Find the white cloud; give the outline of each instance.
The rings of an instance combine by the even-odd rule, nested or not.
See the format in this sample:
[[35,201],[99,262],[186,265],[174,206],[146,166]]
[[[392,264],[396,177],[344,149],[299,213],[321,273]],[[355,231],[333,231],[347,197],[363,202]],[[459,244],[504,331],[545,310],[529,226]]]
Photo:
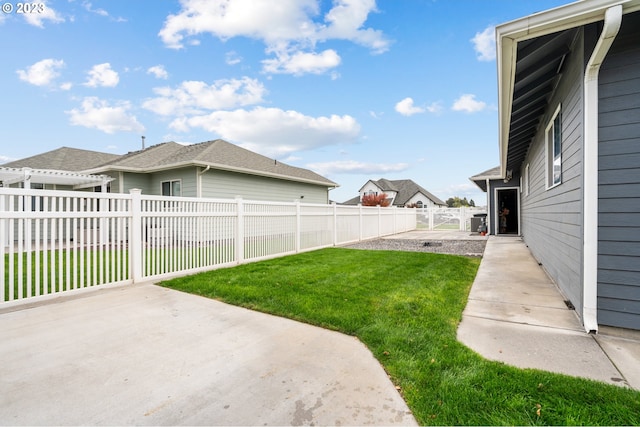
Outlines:
[[88,72],[89,76],[87,81],[84,85],[91,87],[115,87],[119,82],[119,76],[117,72],[111,69],[110,63],[104,63],[102,64],[94,65],[90,71]]
[[476,33],[474,37],[470,40],[474,43],[474,48],[476,52],[478,60],[483,61],[490,61],[494,60],[496,56],[495,45],[495,27],[489,26],[482,32]]
[[225,63],[229,65],[235,65],[241,62],[242,62],[242,58],[238,53],[234,51],[230,51],[225,54]]
[[305,72],[319,73],[339,65],[339,56],[335,51],[326,50],[320,54],[313,52],[317,43],[332,39],[348,40],[366,47],[376,54],[387,51],[390,43],[380,31],[364,27],[369,14],[376,11],[375,0],[334,0],[332,8],[324,16],[320,16],[318,0],[279,0],[275,2],[248,0],[180,0],[181,10],[176,14],[169,15],[158,35],[167,47],[177,49],[185,47],[185,38],[192,38],[201,34],[207,33],[224,40],[234,37],[246,37],[264,41],[267,54],[275,54],[276,58],[264,61],[265,69],[274,72],[295,74]]
[[294,152],[335,144],[352,142],[359,135],[360,127],[354,118],[347,115],[343,116],[333,115],[329,117],[310,117],[295,111],[287,111],[275,108],[257,107],[251,110],[218,111],[205,115],[177,119],[169,126],[175,130],[185,132],[192,128],[200,128],[208,132],[214,133],[225,139],[241,142],[244,148],[274,157],[281,158]]
[[440,102],[435,102],[427,106],[426,107],[426,111],[436,114],[441,112],[443,109],[443,108]]
[[28,3],[38,8],[36,13],[27,13],[21,14],[24,18],[28,24],[41,28],[44,28],[44,22],[49,21],[53,23],[60,23],[65,22],[65,19],[58,14],[58,12],[51,7],[46,0],[43,0],[37,3]]
[[475,95],[471,94],[464,94],[453,103],[452,109],[455,111],[461,111],[469,113],[473,113],[481,111],[487,108],[487,104],[484,102],[475,100]]
[[181,0],[181,11],[177,14],[168,16],[158,35],[168,48],[182,48],[185,36],[192,36],[204,33],[209,33],[222,39],[241,36],[264,40],[269,45],[277,41],[297,39],[301,36],[307,38],[313,35],[314,29],[314,23],[309,19],[309,14],[318,14],[318,6],[316,0],[279,0],[276,8],[272,2],[248,0]]
[[83,1],[83,7],[88,11],[95,14],[106,17],[110,16],[109,15],[109,13],[105,10],[101,8],[94,9],[91,3],[87,1]]
[[296,52],[291,55],[284,53],[278,53],[276,59],[269,59],[262,61],[265,72],[276,74],[286,74],[301,75],[306,73],[321,74],[339,65],[341,61],[340,56],[331,48],[320,53],[308,52]]
[[65,66],[64,60],[48,59],[44,59],[26,68],[25,70],[16,70],[20,80],[24,81],[36,86],[46,86],[52,83],[59,75],[59,70]]
[[81,108],[71,110],[66,112],[70,117],[70,124],[78,126],[83,126],[89,128],[94,128],[110,134],[120,131],[127,132],[141,132],[145,129],[143,125],[138,122],[135,116],[128,114],[131,107],[129,102],[124,101],[112,106],[106,101],[98,99],[97,97],[85,97],[82,102]]
[[147,74],[153,74],[156,78],[161,79],[167,79],[168,77],[168,73],[162,64],[150,67],[147,71]]
[[65,91],[70,90],[73,86],[74,85],[70,82],[65,82],[60,85],[60,89]]
[[414,101],[411,97],[407,97],[400,101],[395,105],[395,111],[405,116],[409,116],[425,112],[425,108],[415,106]]
[[206,110],[213,110],[226,109],[255,104],[262,102],[266,91],[262,83],[255,79],[244,77],[240,79],[219,80],[210,85],[201,81],[184,81],[177,88],[163,87],[155,88],[153,92],[160,96],[144,101],[143,107],[158,114],[168,116],[172,115],[201,114]]
[[408,169],[410,164],[404,163],[394,163],[390,164],[378,163],[371,163],[348,160],[343,161],[326,162],[306,164],[306,167],[322,175],[339,174],[365,174],[365,175],[396,172],[400,172]]
[[110,18],[110,20],[118,22],[124,22],[128,21],[126,19],[121,17],[113,18],[109,13],[109,12],[104,9],[100,8],[93,8],[93,6],[91,2],[87,1],[83,1],[82,6],[89,12],[103,17]]
[[381,31],[363,27],[370,13],[376,12],[376,5],[375,0],[334,0],[333,7],[325,16],[325,22],[329,22],[329,26],[324,26],[320,29],[317,37],[320,39],[341,39],[350,40],[370,48],[375,53],[382,53],[388,50],[389,42],[384,36]]

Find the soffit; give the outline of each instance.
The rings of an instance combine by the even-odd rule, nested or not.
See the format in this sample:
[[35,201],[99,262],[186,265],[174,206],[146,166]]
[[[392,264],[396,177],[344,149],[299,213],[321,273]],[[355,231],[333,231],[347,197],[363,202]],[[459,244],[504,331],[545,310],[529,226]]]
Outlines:
[[506,161],[506,170],[519,170],[525,158],[533,138],[538,130],[541,121],[548,108],[550,99],[561,78],[564,63],[576,34],[577,29],[571,29],[520,42],[517,45],[515,77],[514,81],[512,105],[509,124],[508,145]]

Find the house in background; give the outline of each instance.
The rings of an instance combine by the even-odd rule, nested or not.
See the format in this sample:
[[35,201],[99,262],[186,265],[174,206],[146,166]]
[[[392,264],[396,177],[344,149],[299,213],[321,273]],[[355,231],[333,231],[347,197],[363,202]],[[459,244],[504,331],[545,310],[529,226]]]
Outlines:
[[0,165],[0,181],[4,187],[13,187],[20,186],[24,188],[70,190],[78,190],[99,188],[103,191],[108,191],[109,183],[114,179],[105,175],[101,176],[83,173],[83,170],[117,159],[119,155],[66,147],[62,147],[45,153]]
[[428,208],[429,207],[443,207],[447,204],[411,180],[393,180],[381,179],[379,180],[369,180],[359,191],[360,195],[342,203],[345,205],[356,205],[361,203],[362,197],[366,195],[373,195],[386,194],[391,201],[390,206],[404,207],[413,206]]
[[499,100],[499,134],[500,164],[498,168],[473,177],[474,182],[486,187],[494,205],[502,205],[500,187],[510,189],[511,204],[517,205],[518,229],[529,248],[580,316],[586,331],[597,332],[601,325],[640,330],[640,0],[583,0],[500,25],[496,29]]
[[[110,192],[127,193],[134,188],[141,189],[143,194],[193,197],[222,198],[233,198],[237,196],[250,200],[285,201],[301,200],[307,203],[329,203],[329,190],[338,187],[336,183],[309,170],[291,166],[258,154],[222,140],[216,140],[190,145],[183,145],[173,142],[163,143],[121,156],[67,148],[63,148],[6,164],[0,167],[0,179],[10,172],[28,168],[32,175],[39,170],[45,179],[46,171],[54,169],[61,173],[65,171],[78,175],[108,177]],[[55,189],[73,189],[73,187],[57,185]],[[52,188],[52,183],[45,183],[46,188]],[[68,159],[63,162],[60,157]]]

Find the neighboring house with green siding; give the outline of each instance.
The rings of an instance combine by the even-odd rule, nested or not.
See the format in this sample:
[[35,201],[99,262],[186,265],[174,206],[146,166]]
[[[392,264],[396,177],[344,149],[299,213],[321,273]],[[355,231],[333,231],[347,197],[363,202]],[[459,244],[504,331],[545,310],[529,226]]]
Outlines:
[[[24,168],[47,170],[53,169],[87,175],[107,176],[111,178],[109,192],[127,193],[134,188],[142,189],[142,194],[215,198],[233,198],[239,196],[247,200],[281,201],[290,202],[294,200],[300,200],[306,203],[329,203],[329,190],[338,187],[336,183],[309,170],[288,165],[247,150],[223,140],[216,140],[190,145],[184,145],[173,142],[163,143],[120,156],[63,147],[57,150],[6,164],[0,167],[0,180],[3,175],[2,170]],[[47,162],[65,156],[69,161]],[[65,168],[68,163],[73,169]]]

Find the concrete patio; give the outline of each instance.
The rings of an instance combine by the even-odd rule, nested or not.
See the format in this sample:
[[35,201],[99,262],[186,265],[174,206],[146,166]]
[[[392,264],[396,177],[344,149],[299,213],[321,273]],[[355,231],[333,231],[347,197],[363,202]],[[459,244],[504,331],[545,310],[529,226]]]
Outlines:
[[0,378],[0,425],[416,425],[415,421],[398,391],[368,349],[353,337],[148,284],[100,290],[37,304],[0,310],[0,362],[3,372]]

